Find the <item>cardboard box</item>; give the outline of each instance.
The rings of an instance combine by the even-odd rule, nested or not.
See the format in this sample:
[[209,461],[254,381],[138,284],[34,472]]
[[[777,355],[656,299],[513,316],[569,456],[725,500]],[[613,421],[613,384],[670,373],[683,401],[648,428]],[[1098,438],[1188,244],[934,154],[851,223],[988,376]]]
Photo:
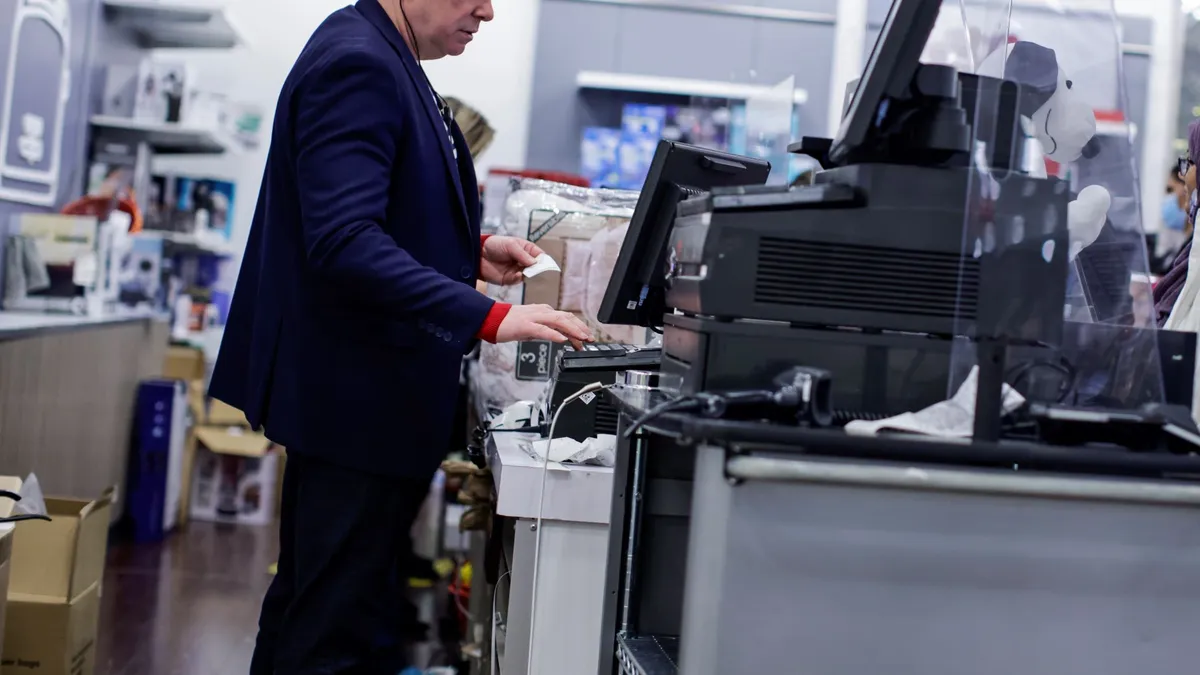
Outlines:
[[263,434],[252,430],[242,411],[214,399],[205,399],[202,383],[195,383],[192,388],[190,405],[195,423],[188,435],[184,464],[184,487],[180,522],[185,524],[189,517],[201,520],[253,525],[264,525],[273,522],[277,511],[277,495],[280,489],[279,451]]
[[172,346],[168,348],[163,369],[163,378],[168,379],[174,379],[192,382],[203,379],[205,375],[205,359],[203,351],[194,347]]
[[[15,524],[10,523],[0,525],[0,654],[3,654],[3,646],[5,626],[5,617],[7,609],[7,592],[10,582],[12,563],[11,565],[12,545],[14,540]],[[15,493],[19,492],[23,482],[20,478],[9,476],[0,476],[0,489]],[[0,499],[0,517],[7,517],[11,514],[15,505],[15,501],[8,499]]]
[[97,582],[68,603],[21,596],[10,599],[8,608],[9,620],[5,630],[5,649],[0,665],[1,675],[92,675],[95,671],[95,644],[99,626],[101,584]]
[[265,525],[273,522],[276,510],[276,489],[278,481],[278,455],[264,435],[239,428],[199,427],[194,430],[192,481],[189,509],[192,519],[251,525]]
[[107,547],[107,538],[115,489],[111,489],[95,500],[47,498],[45,503],[53,522],[30,521],[18,523],[13,538],[12,569],[4,631],[4,651],[0,663],[0,675],[91,675],[95,668],[95,645],[99,619],[100,599]]

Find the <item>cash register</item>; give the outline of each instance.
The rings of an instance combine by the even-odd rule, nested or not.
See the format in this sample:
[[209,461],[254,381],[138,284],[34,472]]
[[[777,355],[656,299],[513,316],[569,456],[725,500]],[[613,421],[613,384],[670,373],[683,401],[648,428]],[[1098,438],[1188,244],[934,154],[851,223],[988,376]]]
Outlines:
[[[654,210],[631,223],[599,314],[600,322],[642,326],[662,333],[661,371],[681,376],[683,394],[764,390],[786,369],[803,366],[828,372],[839,418],[900,414],[946,400],[956,346],[969,341],[979,356],[977,410],[997,410],[1009,353],[1052,354],[1079,337],[1063,320],[1069,272],[1067,208],[1072,196],[1068,182],[1023,174],[1018,130],[1021,88],[1013,83],[957,74],[952,68],[918,62],[942,5],[938,0],[895,0],[835,139],[805,143],[803,149],[819,148],[824,169],[810,186],[769,186],[748,182],[714,186],[699,195],[661,181],[647,183],[638,206]],[[601,664],[601,675],[623,670],[636,640],[677,649],[683,629],[684,572],[693,513],[718,513],[716,502],[692,501],[697,447],[681,432],[623,436],[617,448],[602,649],[620,645],[615,657]],[[955,458],[972,453],[964,444],[951,444]],[[663,143],[655,156],[658,165],[673,146]],[[991,180],[1003,181],[1003,189],[987,195]],[[622,431],[628,430],[629,414],[621,417]],[[722,614],[713,605],[705,616]]]
[[[659,145],[634,211],[622,250],[606,291],[599,315],[602,323],[651,326],[637,319],[644,311],[639,305],[647,306],[647,299],[639,295],[640,303],[629,301],[623,310],[612,305],[617,299],[642,292],[637,280],[656,276],[658,260],[651,258],[635,259],[633,251],[661,249],[674,220],[676,207],[685,196],[698,196],[718,187],[763,185],[770,172],[770,162],[663,140]],[[590,383],[612,384],[623,370],[659,370],[662,348],[619,344],[589,344],[578,350],[568,347],[562,350],[554,370],[548,410],[552,417],[563,401]],[[603,397],[593,404],[575,405],[562,411],[555,434],[581,441],[599,434],[616,434],[616,413]],[[649,304],[661,306],[661,302],[649,299]]]

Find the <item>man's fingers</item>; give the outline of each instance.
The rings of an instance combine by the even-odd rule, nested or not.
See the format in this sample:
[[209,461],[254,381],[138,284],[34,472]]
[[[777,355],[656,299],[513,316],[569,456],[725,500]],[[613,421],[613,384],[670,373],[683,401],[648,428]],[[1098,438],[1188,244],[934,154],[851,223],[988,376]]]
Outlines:
[[561,343],[566,342],[568,338],[556,330],[543,324],[534,324],[531,337],[533,339],[540,340],[544,340],[556,343]]
[[545,323],[564,335],[581,341],[590,339],[591,337],[586,325],[581,322],[573,316],[569,314],[561,312],[555,312],[554,314],[546,318]]
[[534,258],[543,254],[545,252],[533,242],[526,240],[522,240],[522,247],[525,251],[527,253]]
[[[509,253],[514,260],[523,267],[527,267],[534,264],[537,256],[541,254],[541,250],[530,242],[515,239],[511,241],[509,248]],[[537,252],[531,254],[531,250]]]

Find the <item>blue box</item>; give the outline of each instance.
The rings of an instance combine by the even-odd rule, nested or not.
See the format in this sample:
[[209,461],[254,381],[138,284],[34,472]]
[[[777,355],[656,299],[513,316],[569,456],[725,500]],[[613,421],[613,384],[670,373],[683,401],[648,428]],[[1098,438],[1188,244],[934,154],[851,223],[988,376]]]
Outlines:
[[597,127],[588,127],[583,130],[581,142],[581,174],[588,179],[593,187],[617,187],[621,179],[618,169],[618,150],[621,140],[621,131],[617,129]]
[[633,103],[623,105],[622,116],[622,131],[635,136],[652,136],[657,139],[661,137],[666,125],[669,112],[667,106]]
[[618,152],[619,172],[620,176],[619,187],[631,190],[641,190],[651,165],[660,137],[660,135],[626,133],[622,134]]

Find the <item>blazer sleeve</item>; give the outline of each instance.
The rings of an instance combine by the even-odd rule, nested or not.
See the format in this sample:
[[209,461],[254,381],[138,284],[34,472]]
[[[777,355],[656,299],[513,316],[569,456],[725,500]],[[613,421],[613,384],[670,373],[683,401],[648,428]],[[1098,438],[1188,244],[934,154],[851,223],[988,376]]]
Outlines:
[[[293,158],[296,174],[305,253],[312,271],[362,302],[398,319],[421,319],[450,333],[454,346],[468,345],[482,325],[495,301],[417,261],[384,231],[394,158],[405,133],[397,113],[402,105],[395,75],[379,57],[363,50],[337,49],[309,72],[294,98]],[[442,224],[413,222],[406,227],[442,227]]]

